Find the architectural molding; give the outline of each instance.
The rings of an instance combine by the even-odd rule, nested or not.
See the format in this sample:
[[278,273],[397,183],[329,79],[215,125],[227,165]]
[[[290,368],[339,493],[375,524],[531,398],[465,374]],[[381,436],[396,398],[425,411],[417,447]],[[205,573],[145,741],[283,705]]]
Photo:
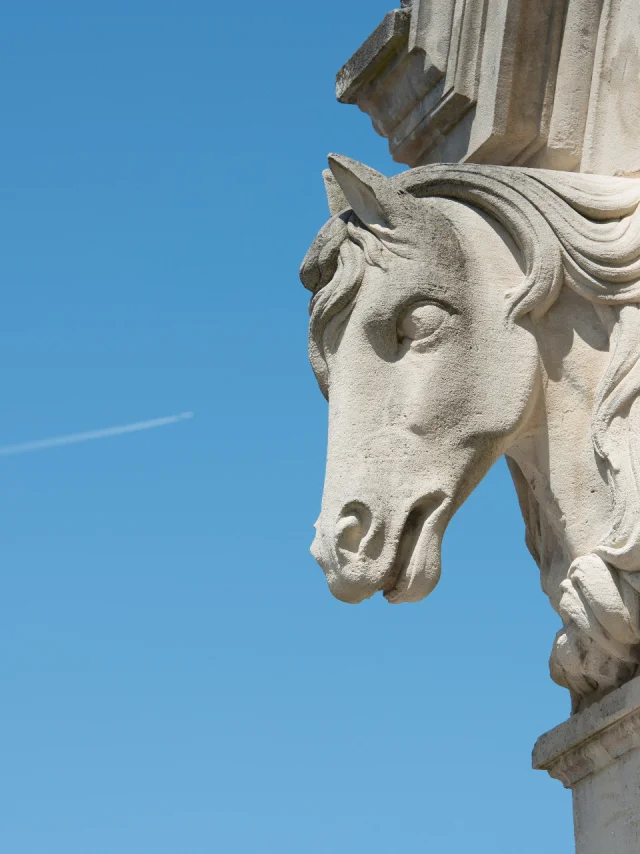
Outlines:
[[496,163],[608,174],[633,174],[640,169],[640,62],[636,33],[640,32],[640,4],[632,0],[507,0],[418,0],[388,14],[381,25],[337,74],[337,97],[344,103],[356,104],[371,117],[375,130],[387,139],[394,160],[412,166],[438,162]]
[[587,709],[581,712],[539,738],[534,748],[532,762],[535,770],[545,770],[567,788],[573,788],[586,779],[598,773],[628,753],[640,747],[640,678],[635,678]]

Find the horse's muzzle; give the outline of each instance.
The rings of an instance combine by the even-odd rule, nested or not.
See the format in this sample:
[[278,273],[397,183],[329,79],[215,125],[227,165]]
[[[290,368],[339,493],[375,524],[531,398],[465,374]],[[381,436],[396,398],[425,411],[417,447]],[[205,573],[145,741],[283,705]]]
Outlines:
[[359,501],[348,502],[332,521],[324,511],[316,525],[317,533],[311,548],[312,553],[324,571],[332,594],[342,601],[356,604],[380,591],[393,603],[419,600],[429,594],[438,581],[440,573],[440,545],[445,523],[443,509],[447,505],[442,492],[435,492],[414,501],[400,519],[384,519],[382,514],[376,515],[366,503]]

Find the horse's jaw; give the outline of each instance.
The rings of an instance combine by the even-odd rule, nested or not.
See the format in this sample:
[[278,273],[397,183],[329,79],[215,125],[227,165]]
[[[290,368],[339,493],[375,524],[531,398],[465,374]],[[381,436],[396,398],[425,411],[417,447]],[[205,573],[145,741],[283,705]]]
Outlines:
[[[566,288],[548,313],[535,327],[543,371],[543,388],[535,428],[506,450],[527,529],[527,543],[541,571],[542,588],[564,624],[554,643],[550,663],[552,679],[571,690],[574,712],[583,709],[634,676],[640,664],[640,610],[638,606],[635,565],[616,567],[616,554],[607,549],[615,511],[613,487],[594,444],[595,413],[604,378],[617,375],[609,369],[619,345],[609,343],[607,319],[611,311],[597,313],[591,305]],[[624,462],[625,447],[624,428],[628,416],[623,409],[617,420],[617,451]],[[628,335],[636,342],[638,329],[637,319]],[[625,502],[635,495],[631,490]]]
[[[565,287],[550,311],[535,327],[541,361],[541,388],[534,400],[535,408],[525,428],[507,449],[507,455],[517,463],[548,530],[547,539],[553,534],[564,557],[567,569],[573,558],[592,552],[605,535],[612,511],[611,490],[594,449],[592,434],[592,423],[597,389],[610,361],[608,337],[592,305]],[[559,597],[557,580],[546,586],[543,576],[543,586],[555,605],[554,596]]]

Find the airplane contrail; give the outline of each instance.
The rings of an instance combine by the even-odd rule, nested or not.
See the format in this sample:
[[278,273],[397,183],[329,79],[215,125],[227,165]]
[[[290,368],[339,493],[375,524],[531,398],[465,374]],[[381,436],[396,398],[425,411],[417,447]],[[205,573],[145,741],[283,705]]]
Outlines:
[[118,426],[100,429],[81,433],[69,434],[57,437],[0,447],[0,455],[14,455],[104,438],[130,433],[153,429],[181,421],[190,419],[194,417],[194,412],[184,412],[180,414]]

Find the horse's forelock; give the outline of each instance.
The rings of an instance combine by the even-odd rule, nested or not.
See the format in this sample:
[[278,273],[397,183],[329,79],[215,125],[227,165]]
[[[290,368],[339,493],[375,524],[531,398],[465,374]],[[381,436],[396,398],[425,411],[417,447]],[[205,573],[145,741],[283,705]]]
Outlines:
[[353,211],[347,210],[331,218],[320,230],[307,252],[300,269],[300,278],[303,285],[314,297],[333,280],[337,270],[341,247],[348,238],[363,250],[368,265],[382,266],[380,254],[377,250],[382,247],[401,257],[411,257],[429,247],[437,253],[437,260],[441,260],[448,267],[464,265],[464,254],[461,250],[459,234],[452,221],[441,208],[446,207],[448,200],[438,199],[421,199],[417,217],[406,220],[404,227],[386,231],[378,231],[361,222]]
[[340,247],[348,235],[347,225],[350,212],[346,212],[333,217],[322,227],[306,254],[300,269],[300,279],[305,288],[315,294],[331,281],[336,272]]
[[366,265],[379,263],[382,247],[377,238],[362,225],[353,212],[348,212],[329,221],[316,238],[302,265],[301,278],[306,287],[313,291],[310,307],[309,349],[311,362],[323,393],[328,396],[326,363],[323,345],[323,333],[329,321],[356,299],[363,278]]

